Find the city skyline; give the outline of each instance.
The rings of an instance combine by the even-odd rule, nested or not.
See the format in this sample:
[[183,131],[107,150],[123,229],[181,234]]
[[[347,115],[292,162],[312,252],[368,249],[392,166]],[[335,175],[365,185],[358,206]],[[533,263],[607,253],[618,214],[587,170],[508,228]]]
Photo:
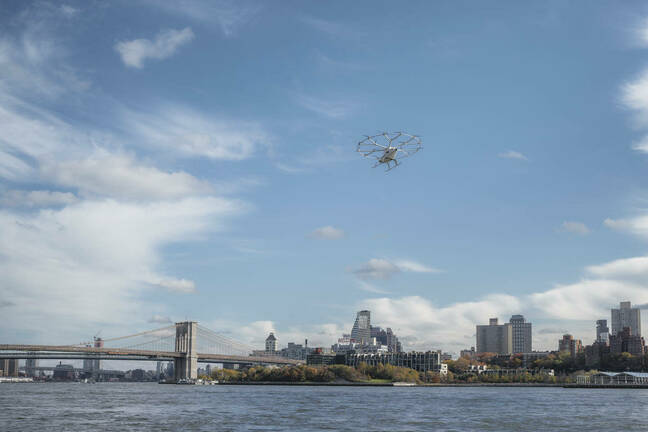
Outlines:
[[[120,5],[89,2],[5,1],[0,8],[0,311],[6,320],[0,331],[1,341],[78,343],[98,333],[120,336],[188,319],[260,348],[271,330],[282,340],[328,347],[349,330],[349,316],[369,309],[381,326],[391,328],[407,350],[441,349],[456,353],[475,344],[475,327],[496,316],[503,321],[518,313],[533,323],[533,349],[552,350],[565,332],[588,344],[596,338],[594,323],[604,318],[613,327],[610,309],[630,300],[645,317],[648,306],[648,214],[645,209],[648,160],[648,68],[648,12],[640,2],[519,6],[510,0],[500,8],[464,2],[419,3],[416,12],[389,4],[282,4],[272,8],[262,2],[218,2],[187,0],[182,7],[143,0]],[[372,168],[354,151],[358,140],[382,131],[404,130],[421,136],[423,149],[388,173]],[[376,30],[374,23],[386,17],[396,25]]]

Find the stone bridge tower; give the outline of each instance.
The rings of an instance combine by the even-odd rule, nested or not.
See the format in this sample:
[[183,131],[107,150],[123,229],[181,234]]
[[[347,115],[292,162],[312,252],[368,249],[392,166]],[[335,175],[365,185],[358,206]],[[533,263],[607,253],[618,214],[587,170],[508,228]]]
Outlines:
[[197,322],[189,321],[176,323],[175,351],[184,355],[174,360],[174,373],[176,382],[180,380],[193,380],[197,379],[197,357],[196,346]]

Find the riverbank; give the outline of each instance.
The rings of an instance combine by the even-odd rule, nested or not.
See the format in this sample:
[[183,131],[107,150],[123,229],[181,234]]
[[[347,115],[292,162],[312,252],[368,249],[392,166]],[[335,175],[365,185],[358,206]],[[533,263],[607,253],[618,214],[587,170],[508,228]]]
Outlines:
[[543,383],[423,383],[419,384],[413,383],[396,382],[384,383],[358,382],[282,382],[256,381],[254,382],[221,382],[216,385],[260,386],[314,386],[321,387],[325,386],[332,387],[516,387],[520,388],[535,387],[563,387],[565,384]]
[[600,389],[648,389],[648,384],[564,384],[563,387],[568,388],[577,388]]

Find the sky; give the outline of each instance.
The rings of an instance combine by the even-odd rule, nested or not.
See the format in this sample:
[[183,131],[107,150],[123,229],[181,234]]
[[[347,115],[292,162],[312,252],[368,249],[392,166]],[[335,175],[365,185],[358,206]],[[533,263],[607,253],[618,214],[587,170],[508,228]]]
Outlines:
[[[595,338],[595,319],[610,319],[610,308],[625,300],[648,308],[648,7],[642,2],[576,1],[294,2],[116,0],[55,2],[4,1],[0,3],[0,317],[0,339],[9,343],[78,343],[100,332],[105,337],[121,336],[187,319],[261,349],[268,331],[275,331],[280,346],[308,338],[310,346],[328,346],[350,330],[357,310],[371,309],[373,324],[392,328],[407,349],[457,351],[475,345],[475,325],[521,313],[533,324],[534,350],[557,349],[557,341],[566,331],[590,344]],[[385,131],[403,131],[420,136],[424,148],[388,173],[355,151],[360,139]]]

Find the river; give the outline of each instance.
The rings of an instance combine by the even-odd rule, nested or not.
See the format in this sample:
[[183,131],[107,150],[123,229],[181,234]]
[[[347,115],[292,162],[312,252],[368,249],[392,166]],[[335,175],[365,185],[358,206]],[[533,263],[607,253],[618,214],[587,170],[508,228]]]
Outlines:
[[0,384],[0,432],[91,431],[383,431],[557,431],[561,430],[644,431],[648,429],[648,390],[612,389],[594,389],[463,387],[422,388],[371,387],[221,386],[185,386],[142,383],[107,383],[89,384],[67,383]]

